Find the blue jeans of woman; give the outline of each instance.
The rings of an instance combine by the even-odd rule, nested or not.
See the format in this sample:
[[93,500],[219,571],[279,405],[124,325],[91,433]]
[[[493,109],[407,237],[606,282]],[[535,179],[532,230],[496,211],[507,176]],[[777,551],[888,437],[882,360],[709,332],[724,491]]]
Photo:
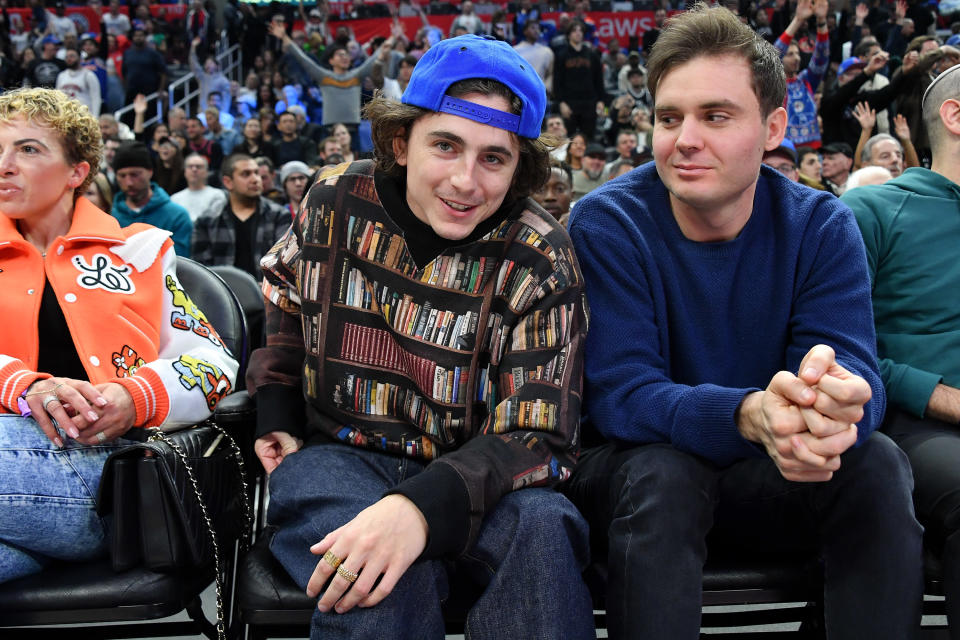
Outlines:
[[53,560],[88,560],[104,555],[107,547],[104,523],[94,510],[103,464],[111,452],[130,443],[123,439],[92,446],[80,444],[61,433],[65,448],[59,450],[48,439],[34,420],[15,415],[0,415],[0,583],[40,571]]
[[[483,591],[466,616],[466,636],[472,638],[577,639],[594,637],[591,597],[580,575],[590,557],[586,522],[566,498],[552,490],[528,488],[508,493],[486,517],[475,544],[455,562],[457,572],[469,575]],[[320,558],[309,551],[309,547],[380,499],[386,491],[424,468],[416,461],[344,445],[332,444],[308,447],[286,458],[270,476],[269,523],[280,528],[271,541],[271,551],[301,588],[305,587]],[[448,577],[444,561],[422,559],[412,564],[385,600],[370,608],[355,608],[344,614],[314,612],[310,638],[444,638],[444,623],[440,605],[449,595]]]

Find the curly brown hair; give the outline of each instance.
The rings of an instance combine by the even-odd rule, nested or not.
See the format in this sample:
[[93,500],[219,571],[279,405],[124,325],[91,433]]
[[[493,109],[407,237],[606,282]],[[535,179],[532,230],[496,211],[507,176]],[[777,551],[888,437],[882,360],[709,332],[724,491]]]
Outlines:
[[41,88],[27,88],[7,92],[0,95],[0,122],[7,122],[15,118],[20,117],[48,126],[59,134],[68,164],[75,165],[85,161],[89,164],[90,170],[85,180],[74,191],[74,199],[83,194],[98,172],[102,154],[102,142],[99,124],[85,105],[57,90]]
[[[374,156],[378,169],[398,178],[406,178],[406,167],[397,164],[392,142],[399,136],[408,141],[413,124],[421,117],[436,113],[430,110],[388,99],[379,94],[364,107],[364,117],[371,122]],[[526,197],[538,191],[550,178],[550,151],[560,143],[555,137],[545,133],[534,139],[517,136],[519,144],[519,162],[506,198],[509,201]],[[446,94],[458,98],[471,93],[501,96],[509,101],[512,113],[519,116],[523,103],[509,88],[497,81],[486,79],[471,79],[453,83]]]

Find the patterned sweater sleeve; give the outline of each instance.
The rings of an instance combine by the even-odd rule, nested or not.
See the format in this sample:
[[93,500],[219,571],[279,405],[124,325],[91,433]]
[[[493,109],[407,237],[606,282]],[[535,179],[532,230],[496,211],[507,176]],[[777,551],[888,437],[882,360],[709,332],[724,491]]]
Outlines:
[[300,299],[297,289],[294,267],[300,255],[300,232],[296,220],[283,237],[263,259],[261,263],[264,275],[263,288],[266,310],[266,345],[253,353],[247,373],[247,386],[257,398],[258,414],[257,438],[277,429],[298,437],[302,437],[305,418],[305,405],[301,389],[303,364],[305,355],[304,340],[300,316]]
[[587,328],[587,314],[579,267],[568,242],[558,249],[553,271],[532,278],[526,290],[519,286],[512,300],[528,300],[510,328],[502,332],[507,346],[499,362],[490,364],[490,379],[508,383],[475,437],[456,450],[433,461],[424,472],[401,483],[394,492],[410,498],[425,515],[430,532],[425,558],[468,551],[486,515],[507,492],[533,486],[549,487],[568,477],[579,453],[579,423],[582,377],[582,350]]
[[163,304],[160,327],[158,359],[138,367],[133,375],[113,380],[125,387],[132,395],[136,411],[135,425],[171,430],[193,425],[208,417],[217,404],[234,386],[238,369],[237,361],[225,346],[202,312],[190,299],[180,284],[176,274],[176,256],[171,241],[166,241],[162,251],[162,286],[166,288],[168,295],[162,295]]

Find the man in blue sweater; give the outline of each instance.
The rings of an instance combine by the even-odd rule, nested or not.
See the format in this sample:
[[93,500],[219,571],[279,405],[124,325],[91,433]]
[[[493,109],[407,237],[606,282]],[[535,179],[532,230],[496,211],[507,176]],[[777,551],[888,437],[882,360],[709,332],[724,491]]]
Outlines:
[[784,71],[777,52],[727,10],[699,7],[673,20],[660,36],[648,61],[649,86],[655,101],[654,162],[596,189],[576,205],[569,227],[583,270],[592,319],[585,352],[585,410],[589,421],[609,442],[584,454],[567,489],[608,549],[608,618],[611,638],[698,638],[706,542],[759,552],[791,550],[819,554],[824,568],[827,637],[909,639],[919,627],[922,585],[921,532],[911,505],[911,473],[904,455],[886,436],[874,432],[883,417],[885,394],[877,368],[868,276],[863,246],[851,211],[832,196],[796,185],[760,163],[764,152],[779,147],[786,127]]

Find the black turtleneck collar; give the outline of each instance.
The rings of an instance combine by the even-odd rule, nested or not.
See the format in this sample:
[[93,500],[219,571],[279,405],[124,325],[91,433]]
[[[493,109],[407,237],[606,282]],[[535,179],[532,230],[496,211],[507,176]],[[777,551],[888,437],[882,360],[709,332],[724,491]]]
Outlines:
[[417,218],[407,204],[405,179],[395,178],[377,169],[374,173],[375,186],[383,208],[402,232],[410,254],[418,268],[426,265],[449,248],[469,244],[483,237],[497,227],[507,218],[519,216],[525,205],[525,199],[504,202],[496,212],[477,226],[467,237],[459,240],[450,240],[437,235],[430,226]]

